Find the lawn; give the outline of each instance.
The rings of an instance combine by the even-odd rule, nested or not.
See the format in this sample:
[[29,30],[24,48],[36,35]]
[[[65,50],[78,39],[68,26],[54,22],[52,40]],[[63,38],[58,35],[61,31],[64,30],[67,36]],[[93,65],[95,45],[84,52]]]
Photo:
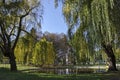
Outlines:
[[90,74],[86,73],[77,74],[76,76],[76,74],[68,75],[60,75],[52,74],[38,73],[32,73],[26,72],[23,70],[27,69],[25,70],[30,69],[34,67],[24,66],[19,66],[18,69],[20,71],[16,72],[10,72],[8,68],[8,65],[6,65],[2,66],[4,65],[0,66],[0,80],[120,80],[120,76],[119,78],[120,72],[116,72],[112,73],[114,72],[108,73],[99,73],[95,74],[95,73]]

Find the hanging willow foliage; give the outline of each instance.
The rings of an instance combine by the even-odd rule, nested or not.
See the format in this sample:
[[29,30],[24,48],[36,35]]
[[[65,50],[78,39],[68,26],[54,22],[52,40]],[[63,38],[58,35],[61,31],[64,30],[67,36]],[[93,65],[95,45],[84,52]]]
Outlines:
[[[63,14],[68,25],[68,34],[70,38],[72,45],[76,51],[77,58],[80,54],[84,54],[85,50],[83,48],[86,44],[89,49],[90,50],[88,50],[90,54],[96,52],[94,52],[96,48],[97,48],[101,49],[101,45],[103,48],[103,44],[105,45],[104,47],[110,46],[112,50],[112,47],[114,47],[110,44],[117,43],[118,43],[120,39],[119,37],[120,31],[120,13],[120,1],[118,0],[62,0],[63,6]],[[79,26],[79,28],[77,28],[76,32],[73,33],[73,31],[76,26]],[[61,0],[57,0],[55,1],[59,1]],[[110,50],[108,49],[107,49],[108,51]],[[81,51],[84,50],[84,52]],[[112,55],[114,55],[113,52]],[[86,49],[87,51],[87,48]]]
[[[119,6],[118,4],[119,0],[62,0],[63,4],[63,14],[65,17],[65,19],[68,25],[68,29],[73,30],[76,25],[82,27],[82,29],[80,29],[80,32],[84,32],[85,30],[87,31],[89,36],[91,37],[92,41],[96,44],[101,44],[101,42],[109,43],[113,41],[114,39],[114,35],[118,33],[116,33],[116,27],[117,29],[116,25],[119,25],[115,23],[119,23],[119,19],[114,19],[117,18],[116,15],[119,16],[119,11],[118,6]],[[115,15],[113,14],[116,13]],[[82,31],[83,29],[84,31]]]

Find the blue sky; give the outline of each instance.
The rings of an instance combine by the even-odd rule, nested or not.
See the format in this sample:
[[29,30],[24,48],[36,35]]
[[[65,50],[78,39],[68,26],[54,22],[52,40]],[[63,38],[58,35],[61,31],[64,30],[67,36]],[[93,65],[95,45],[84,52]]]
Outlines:
[[62,7],[58,6],[60,7],[56,8],[54,6],[54,0],[42,0],[43,5],[44,7],[44,11],[42,23],[42,30],[43,32],[47,31],[53,33],[65,33],[66,35],[67,31],[67,26],[65,22],[64,18],[62,14]]

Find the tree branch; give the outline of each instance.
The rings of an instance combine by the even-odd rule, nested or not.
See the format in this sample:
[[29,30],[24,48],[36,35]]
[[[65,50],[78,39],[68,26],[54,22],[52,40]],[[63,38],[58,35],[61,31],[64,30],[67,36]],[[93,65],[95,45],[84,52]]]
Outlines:
[[22,31],[28,34],[32,37],[37,41],[37,40],[32,34],[27,31],[23,29],[21,29]]
[[20,20],[18,30],[15,41],[12,48],[14,50],[16,46],[21,32],[22,28],[22,19],[28,15],[29,15],[30,12],[35,8],[37,7],[35,6],[36,7],[32,7],[32,8],[28,10],[29,11],[25,13],[27,14],[25,14],[21,16],[20,15]]

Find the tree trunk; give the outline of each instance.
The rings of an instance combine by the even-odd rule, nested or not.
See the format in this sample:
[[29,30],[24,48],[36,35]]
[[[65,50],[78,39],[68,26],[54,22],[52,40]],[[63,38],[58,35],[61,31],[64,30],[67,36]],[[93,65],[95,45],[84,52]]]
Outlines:
[[[117,71],[116,64],[115,56],[112,52],[112,55],[108,56],[109,66],[108,71]],[[109,54],[108,52],[107,54]]]
[[103,46],[103,47],[106,54],[108,58],[109,68],[108,66],[108,71],[117,71],[116,65],[116,61],[114,53],[111,45],[109,44],[105,45],[104,43]]
[[17,68],[15,58],[16,60],[14,53],[14,51],[12,51],[8,54],[10,54],[9,58],[10,66],[10,70],[13,71],[17,71]]

